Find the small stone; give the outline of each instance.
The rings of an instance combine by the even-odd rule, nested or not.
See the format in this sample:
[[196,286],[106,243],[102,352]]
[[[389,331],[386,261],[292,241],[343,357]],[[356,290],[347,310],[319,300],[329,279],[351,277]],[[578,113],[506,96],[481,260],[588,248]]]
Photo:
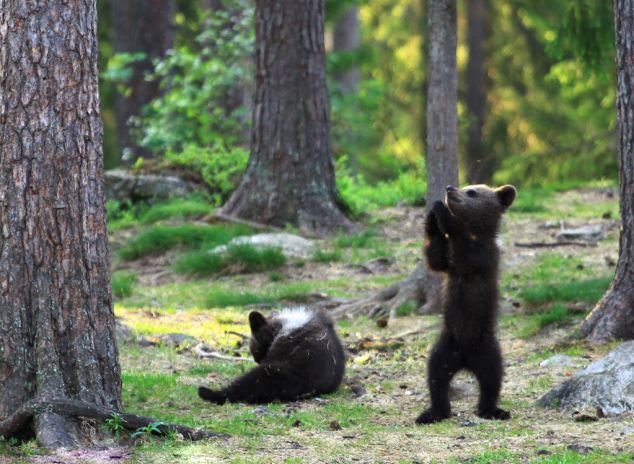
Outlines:
[[353,383],[355,384],[350,384],[349,387],[353,393],[357,398],[362,396],[366,394],[367,392],[363,385],[359,383]]
[[574,418],[575,422],[594,422],[598,421],[598,417],[589,414],[582,413],[574,415]]
[[384,328],[388,326],[388,321],[385,319],[379,319],[376,321],[376,325],[381,328]]
[[292,423],[292,427],[299,427],[301,426],[301,422],[300,420],[296,420]]
[[553,454],[549,451],[544,449],[540,449],[535,453],[538,455],[548,455]]
[[569,356],[559,354],[561,355],[555,355],[545,360],[540,363],[540,367],[549,367],[553,366],[562,367],[572,366],[576,365],[575,360]]
[[570,444],[572,445],[568,445],[567,449],[571,451],[576,452],[580,454],[587,454],[594,450],[593,449],[592,447],[591,447],[579,444]]

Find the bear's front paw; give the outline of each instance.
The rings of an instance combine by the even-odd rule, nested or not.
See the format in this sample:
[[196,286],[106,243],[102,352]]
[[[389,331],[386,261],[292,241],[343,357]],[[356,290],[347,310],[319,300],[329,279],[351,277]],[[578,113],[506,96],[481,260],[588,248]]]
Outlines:
[[436,237],[443,234],[440,230],[436,216],[432,210],[427,215],[425,221],[425,232],[427,237],[430,238]]
[[497,407],[478,411],[478,416],[485,419],[503,420],[507,420],[511,418],[510,412]]
[[434,202],[430,211],[435,213],[436,214],[441,213],[441,214],[445,212],[447,208],[445,204],[442,201],[438,200]]
[[223,405],[227,399],[225,394],[220,391],[215,391],[201,386],[198,390],[199,397],[203,399],[219,405]]
[[449,413],[443,412],[437,412],[431,409],[430,408],[417,417],[416,422],[418,424],[430,424],[434,423],[439,422],[448,418],[449,418]]

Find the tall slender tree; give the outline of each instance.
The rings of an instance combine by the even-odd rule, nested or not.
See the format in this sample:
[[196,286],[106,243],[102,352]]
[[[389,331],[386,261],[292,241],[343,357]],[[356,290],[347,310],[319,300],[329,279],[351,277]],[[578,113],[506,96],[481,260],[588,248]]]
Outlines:
[[142,107],[160,94],[159,81],[147,81],[145,77],[152,68],[152,60],[163,56],[174,44],[174,7],[173,0],[110,0],[114,48],[117,53],[144,53],[144,58],[131,62],[132,74],[125,86],[127,90],[125,94],[118,93],[115,102],[119,148],[125,163],[131,163],[139,157],[151,157],[152,153],[138,145],[131,134],[130,118],[141,115]]
[[632,103],[634,99],[634,0],[614,0],[614,10],[616,54],[617,88],[616,102],[618,133],[618,145],[620,165],[620,213],[622,222],[619,246],[619,258],[614,279],[609,289],[583,323],[581,329],[582,334],[595,341],[604,341],[612,339],[634,339],[634,107]]
[[483,130],[486,120],[487,106],[486,46],[489,33],[488,18],[488,0],[469,0],[467,4],[467,42],[469,53],[465,76],[466,82],[465,102],[469,121],[469,126],[464,154],[467,181],[471,184],[490,183],[494,174],[495,164],[495,159],[492,153],[487,153],[483,137]]
[[252,128],[251,155],[247,169],[237,189],[223,208],[220,216],[237,218],[276,226],[295,225],[302,231],[318,235],[352,227],[340,202],[336,186],[330,138],[329,107],[325,76],[324,27],[324,0],[282,0],[276,1],[256,0],[256,90]]

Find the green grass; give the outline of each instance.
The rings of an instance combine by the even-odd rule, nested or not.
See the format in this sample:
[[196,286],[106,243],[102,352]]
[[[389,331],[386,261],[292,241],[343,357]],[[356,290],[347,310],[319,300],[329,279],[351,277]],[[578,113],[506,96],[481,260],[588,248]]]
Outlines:
[[366,248],[372,246],[375,239],[376,233],[373,229],[368,229],[358,234],[346,235],[340,235],[335,238],[334,243],[337,248]]
[[209,214],[213,209],[212,205],[204,199],[192,198],[186,198],[182,199],[175,199],[149,207],[139,218],[140,224],[151,224],[162,220],[173,219],[183,220],[194,217],[200,217]]
[[242,306],[256,304],[273,304],[282,301],[301,303],[308,301],[310,293],[314,292],[312,283],[303,283],[299,283],[271,286],[264,288],[259,291],[243,291],[218,287],[212,288],[207,294],[205,303],[209,307],[219,307]]
[[137,280],[137,275],[130,271],[116,271],[112,273],[111,282],[112,289],[114,297],[120,298],[124,298],[128,297],[132,294],[135,284]]
[[610,285],[612,278],[599,278],[595,279],[587,279],[569,283],[543,284],[527,287],[521,290],[517,295],[530,305],[538,305],[553,302],[573,302],[577,301],[589,303],[595,303],[600,299]]
[[413,302],[406,302],[397,307],[396,312],[397,316],[407,316],[412,314],[417,308],[417,304]]
[[342,260],[343,256],[341,252],[337,250],[318,250],[313,254],[312,259],[313,261],[322,263],[337,262]]
[[133,260],[148,255],[159,254],[176,247],[191,249],[196,249],[204,246],[210,249],[216,246],[228,243],[232,238],[242,235],[248,235],[252,233],[251,229],[243,225],[223,226],[216,226],[197,224],[185,224],[177,226],[155,225],[141,231],[119,250],[118,256],[125,260]]
[[200,277],[223,273],[228,274],[262,272],[278,268],[286,264],[286,257],[279,248],[261,248],[246,244],[228,246],[226,251],[222,253],[209,253],[208,249],[204,249],[199,252],[189,253],[180,257],[174,264],[174,271]]
[[552,324],[568,319],[572,316],[568,310],[564,305],[557,303],[552,306],[551,308],[544,312],[538,313],[528,316],[523,326],[520,330],[518,335],[522,338],[528,338],[534,336],[546,327]]

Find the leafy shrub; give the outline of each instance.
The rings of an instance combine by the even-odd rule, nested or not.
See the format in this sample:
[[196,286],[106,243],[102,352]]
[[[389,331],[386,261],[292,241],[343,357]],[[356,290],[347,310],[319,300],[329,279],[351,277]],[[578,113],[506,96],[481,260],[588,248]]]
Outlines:
[[137,275],[130,271],[116,271],[112,273],[111,282],[112,290],[115,297],[120,298],[124,298],[130,296],[132,293],[134,285],[137,280]]
[[161,203],[150,207],[142,214],[139,221],[143,224],[149,224],[168,219],[186,219],[191,217],[202,216],[208,214],[212,211],[212,207],[207,200],[195,198],[176,198],[165,203]]

